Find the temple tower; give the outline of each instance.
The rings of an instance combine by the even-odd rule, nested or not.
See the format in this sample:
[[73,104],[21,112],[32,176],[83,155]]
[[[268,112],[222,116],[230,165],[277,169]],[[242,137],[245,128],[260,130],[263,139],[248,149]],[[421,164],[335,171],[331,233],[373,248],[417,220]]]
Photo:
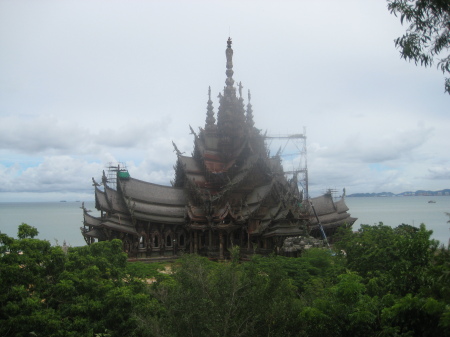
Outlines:
[[[220,139],[219,143],[221,152],[224,159],[232,158],[237,149],[242,142],[245,132],[245,112],[242,100],[238,99],[234,85],[234,81],[233,76],[234,72],[232,59],[233,55],[232,43],[231,38],[228,37],[226,53],[226,85],[224,88],[223,95],[219,95],[220,102],[219,103],[217,125]],[[240,94],[242,89],[240,84]]]

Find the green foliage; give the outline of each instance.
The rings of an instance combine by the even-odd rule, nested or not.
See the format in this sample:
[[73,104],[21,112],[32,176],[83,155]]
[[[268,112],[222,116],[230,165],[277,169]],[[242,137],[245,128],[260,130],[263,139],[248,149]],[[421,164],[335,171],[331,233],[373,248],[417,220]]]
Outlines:
[[444,328],[444,324],[440,324],[441,318],[446,319],[441,315],[448,309],[445,303],[436,300],[432,298],[426,298],[409,294],[404,297],[396,301],[393,306],[383,310],[382,316],[383,324],[388,327],[384,330],[389,331],[394,330],[402,335],[413,336],[443,336],[441,337],[450,336],[450,330]]
[[357,272],[366,279],[375,279],[372,285],[384,283],[384,289],[395,294],[404,295],[410,292],[417,292],[426,282],[425,274],[438,243],[430,239],[432,232],[427,230],[423,224],[418,228],[406,225],[402,225],[394,229],[381,223],[376,226],[362,225],[360,230],[356,233],[343,229],[340,234],[340,239],[335,246],[346,253],[347,267],[352,270]]
[[33,238],[39,234],[38,230],[34,227],[27,225],[29,224],[23,223],[18,227],[18,238],[21,239],[29,238]]
[[362,278],[354,273],[340,274],[338,284],[328,288],[321,296],[316,297],[309,306],[304,307],[300,314],[302,324],[305,336],[323,336],[332,334],[334,336],[374,336],[378,327],[377,322],[378,312],[380,304],[377,298],[372,298],[365,294],[366,288],[362,282]]
[[290,278],[299,293],[303,293],[306,288],[311,288],[314,284],[314,280],[319,280],[322,287],[335,283],[338,275],[344,271],[343,262],[342,258],[333,256],[331,251],[325,249],[313,248],[304,252],[301,258],[293,258],[280,256],[264,257],[257,257],[253,259],[253,263],[257,263],[262,268],[269,270],[274,263]]
[[240,262],[238,247],[231,250],[231,261],[219,263],[194,255],[187,255],[170,266],[171,272],[164,274],[158,272],[168,266],[162,264],[128,263],[120,241],[102,242],[83,247],[70,248],[66,255],[60,247],[52,247],[49,242],[24,236],[18,240],[0,233],[0,336],[140,336],[144,337],[211,336],[450,336],[450,251],[430,239],[431,232],[423,225],[418,228],[406,225],[391,228],[381,223],[377,226],[363,226],[356,234],[345,228],[339,234],[340,241],[334,246],[337,255],[325,249],[310,249],[298,258],[256,256],[248,262]]
[[158,286],[155,294],[167,311],[161,321],[163,333],[173,336],[253,336],[266,335],[271,336],[292,335],[295,324],[295,303],[294,288],[289,280],[276,263],[272,264],[270,273],[267,269],[259,268],[258,264],[252,262],[240,264],[236,261],[228,263],[216,263],[194,255],[186,255],[181,260],[179,265],[174,269],[173,282],[167,282]]
[[126,269],[126,273],[133,277],[144,279],[156,278],[156,277],[160,276],[160,271],[165,269],[165,264],[156,262],[149,263],[139,262],[133,262],[131,263],[127,263]]
[[[450,55],[445,55],[448,51],[450,46],[450,5],[449,1],[443,0],[388,0],[388,8],[393,15],[399,16],[402,24],[406,21],[409,25],[405,34],[395,40],[396,47],[400,49],[401,57],[407,60],[413,60],[416,64],[420,64],[424,66],[431,66],[437,60],[437,66],[441,69],[444,74],[450,73]],[[450,94],[450,78],[447,78],[445,84],[445,91]]]
[[52,247],[49,242],[30,238],[26,234],[17,240],[1,234],[0,239],[1,252],[0,259],[0,284],[2,291],[0,295],[0,336],[24,336],[32,333],[38,336],[90,336],[106,334],[110,336],[133,336],[137,325],[132,316],[133,310],[140,309],[148,314],[149,300],[144,284],[126,279],[126,256],[122,251],[122,241],[103,242],[83,247],[71,248],[66,255],[60,247]]

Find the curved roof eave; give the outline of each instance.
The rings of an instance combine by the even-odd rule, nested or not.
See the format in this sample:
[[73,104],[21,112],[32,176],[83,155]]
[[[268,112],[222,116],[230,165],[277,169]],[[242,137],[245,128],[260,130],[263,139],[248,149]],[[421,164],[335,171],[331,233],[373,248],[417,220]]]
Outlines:
[[120,187],[123,194],[124,198],[130,198],[133,200],[137,200],[145,203],[162,205],[183,206],[186,204],[186,199],[183,188],[176,188],[176,187],[160,185],[147,182],[132,178],[127,179],[129,180],[119,180]]

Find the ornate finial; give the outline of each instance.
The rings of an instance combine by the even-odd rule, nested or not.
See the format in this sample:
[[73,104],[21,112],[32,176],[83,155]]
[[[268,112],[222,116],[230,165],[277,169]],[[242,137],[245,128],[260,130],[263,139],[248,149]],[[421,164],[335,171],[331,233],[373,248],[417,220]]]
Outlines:
[[216,120],[214,116],[213,105],[212,106],[211,93],[211,89],[209,86],[208,93],[208,99],[209,97],[207,104],[207,114],[205,122],[206,122],[205,126],[205,130],[211,130],[215,128],[215,124]]
[[248,102],[250,105],[251,98],[251,94],[249,89],[248,91]]
[[226,67],[227,68],[226,73],[227,77],[226,82],[228,88],[232,87],[234,83],[234,81],[232,77],[234,73],[233,68],[232,58],[233,54],[233,50],[231,47],[232,42],[230,37],[229,37],[227,42],[226,57],[227,60]]
[[106,176],[105,172],[103,169],[102,179],[102,183],[106,188],[108,180]]
[[239,95],[241,99],[242,96],[242,91],[243,87],[241,82],[239,82],[239,87],[238,85],[239,89]]
[[94,183],[91,185],[96,187],[101,185],[95,181],[94,177],[92,177],[92,182]]

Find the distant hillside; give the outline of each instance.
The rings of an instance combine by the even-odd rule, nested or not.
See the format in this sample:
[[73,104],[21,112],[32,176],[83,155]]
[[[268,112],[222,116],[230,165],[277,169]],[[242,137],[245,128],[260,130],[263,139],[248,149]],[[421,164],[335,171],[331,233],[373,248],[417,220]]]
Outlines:
[[348,195],[346,196],[349,197],[384,197],[405,196],[450,196],[450,189],[445,189],[437,191],[421,190],[414,191],[416,192],[409,191],[396,194],[390,192],[372,193],[356,193]]

